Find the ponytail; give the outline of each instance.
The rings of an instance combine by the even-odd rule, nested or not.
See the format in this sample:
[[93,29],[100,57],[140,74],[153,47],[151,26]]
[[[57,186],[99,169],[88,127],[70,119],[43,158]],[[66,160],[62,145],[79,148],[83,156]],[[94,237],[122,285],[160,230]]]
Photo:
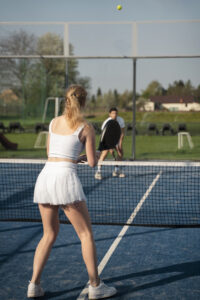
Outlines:
[[66,92],[66,98],[64,114],[66,118],[70,128],[75,129],[82,123],[84,122],[84,118],[82,114],[81,110],[85,105],[86,98],[87,94],[83,87],[82,87],[78,85],[74,85],[70,87],[69,87]]

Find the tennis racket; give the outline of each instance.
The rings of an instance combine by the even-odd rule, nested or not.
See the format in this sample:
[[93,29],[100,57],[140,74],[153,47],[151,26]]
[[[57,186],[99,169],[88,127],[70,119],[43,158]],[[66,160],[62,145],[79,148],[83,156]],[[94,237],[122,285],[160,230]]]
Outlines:
[[[119,141],[121,133],[121,129],[117,121],[113,120],[109,120],[106,124],[101,135],[100,141],[98,149],[100,152],[104,150],[111,150],[115,149]],[[87,160],[87,156],[84,154],[80,156],[79,157],[77,162],[82,163],[86,162]],[[115,155],[113,150],[112,154],[115,160]]]
[[113,120],[109,120],[106,124],[103,130],[100,141],[98,149],[100,151],[107,150],[111,150],[115,148],[119,141],[121,133],[121,129],[117,121]]

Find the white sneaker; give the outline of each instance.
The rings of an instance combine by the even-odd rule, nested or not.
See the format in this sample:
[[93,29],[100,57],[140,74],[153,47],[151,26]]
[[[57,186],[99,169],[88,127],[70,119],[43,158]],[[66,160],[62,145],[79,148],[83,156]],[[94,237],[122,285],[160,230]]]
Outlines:
[[101,180],[102,178],[102,177],[101,173],[97,171],[95,174],[95,179]]
[[89,286],[88,298],[91,300],[101,299],[113,296],[114,295],[117,293],[117,290],[113,287],[108,286],[103,283],[103,281],[100,281],[100,284],[96,287],[94,287],[90,285]]
[[114,171],[113,171],[112,175],[113,177],[117,177],[118,176],[118,172]]
[[124,178],[125,176],[125,174],[119,171],[113,171],[112,175],[113,177],[117,177]]
[[125,176],[125,174],[123,173],[119,173],[119,177],[122,178],[126,177]]
[[44,291],[40,285],[41,284],[36,284],[29,281],[28,290],[27,292],[27,296],[28,298],[32,298],[44,296]]

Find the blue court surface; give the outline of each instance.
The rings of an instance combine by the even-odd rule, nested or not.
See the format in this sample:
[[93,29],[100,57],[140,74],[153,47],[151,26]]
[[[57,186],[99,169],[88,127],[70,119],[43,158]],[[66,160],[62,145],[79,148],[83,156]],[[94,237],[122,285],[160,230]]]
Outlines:
[[[200,228],[181,228],[110,225],[92,225],[97,248],[99,271],[103,280],[108,284],[114,285],[119,293],[111,299],[123,300],[138,299],[187,300],[200,299]],[[86,166],[79,166],[79,175],[88,200],[88,206],[94,223],[126,223],[129,218],[130,223],[168,225],[200,225],[200,197],[199,188],[200,184],[199,165],[193,166],[180,166],[169,168],[161,164],[160,166],[138,168],[134,166],[121,169],[126,173],[126,178],[112,178],[113,167],[103,166],[102,172],[103,178],[100,182],[94,179],[95,169],[88,171]],[[21,300],[26,299],[27,286],[32,274],[32,266],[35,249],[42,235],[42,224],[35,222],[0,221],[0,259],[1,263],[0,274],[0,300]],[[41,283],[46,292],[43,299],[57,299],[61,300],[74,299],[87,299],[86,288],[88,277],[81,253],[81,245],[71,225],[67,224],[60,224],[60,231],[43,274]],[[38,219],[38,207],[32,202],[34,184],[38,174],[43,165],[35,164],[30,165],[22,164],[14,165],[2,164],[0,175],[0,219],[17,218],[24,220],[33,218]],[[60,217],[64,218],[62,211]]]
[[[200,299],[200,230],[197,228],[185,229],[142,227],[129,227],[105,265],[101,275],[102,278],[106,283],[114,285],[118,290],[118,294],[111,299],[172,299],[176,300],[181,299]],[[19,300],[26,299],[26,293],[27,285],[32,273],[32,264],[35,248],[42,234],[42,225],[38,223],[6,222],[0,222],[0,249],[1,263],[0,274],[1,278],[0,285],[0,300]],[[86,269],[82,260],[80,243],[71,225],[62,224],[60,230],[57,240],[53,248],[49,259],[42,276],[42,284],[46,292],[44,299],[57,299],[61,300],[74,299],[81,299],[79,296],[83,290],[88,280]],[[98,262],[100,263],[121,230],[120,226],[95,226],[93,228],[98,254]]]

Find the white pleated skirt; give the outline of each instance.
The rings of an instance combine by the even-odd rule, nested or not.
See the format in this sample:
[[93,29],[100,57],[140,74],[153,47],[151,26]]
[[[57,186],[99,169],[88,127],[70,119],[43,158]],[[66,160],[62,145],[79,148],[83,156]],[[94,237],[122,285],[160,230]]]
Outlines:
[[78,177],[77,172],[77,164],[72,163],[63,161],[59,162],[49,162],[47,161],[44,167],[38,176],[35,186],[34,191],[34,197],[33,202],[36,203],[56,205],[65,205],[74,203],[78,201],[86,201],[86,197],[83,190],[82,185]]

